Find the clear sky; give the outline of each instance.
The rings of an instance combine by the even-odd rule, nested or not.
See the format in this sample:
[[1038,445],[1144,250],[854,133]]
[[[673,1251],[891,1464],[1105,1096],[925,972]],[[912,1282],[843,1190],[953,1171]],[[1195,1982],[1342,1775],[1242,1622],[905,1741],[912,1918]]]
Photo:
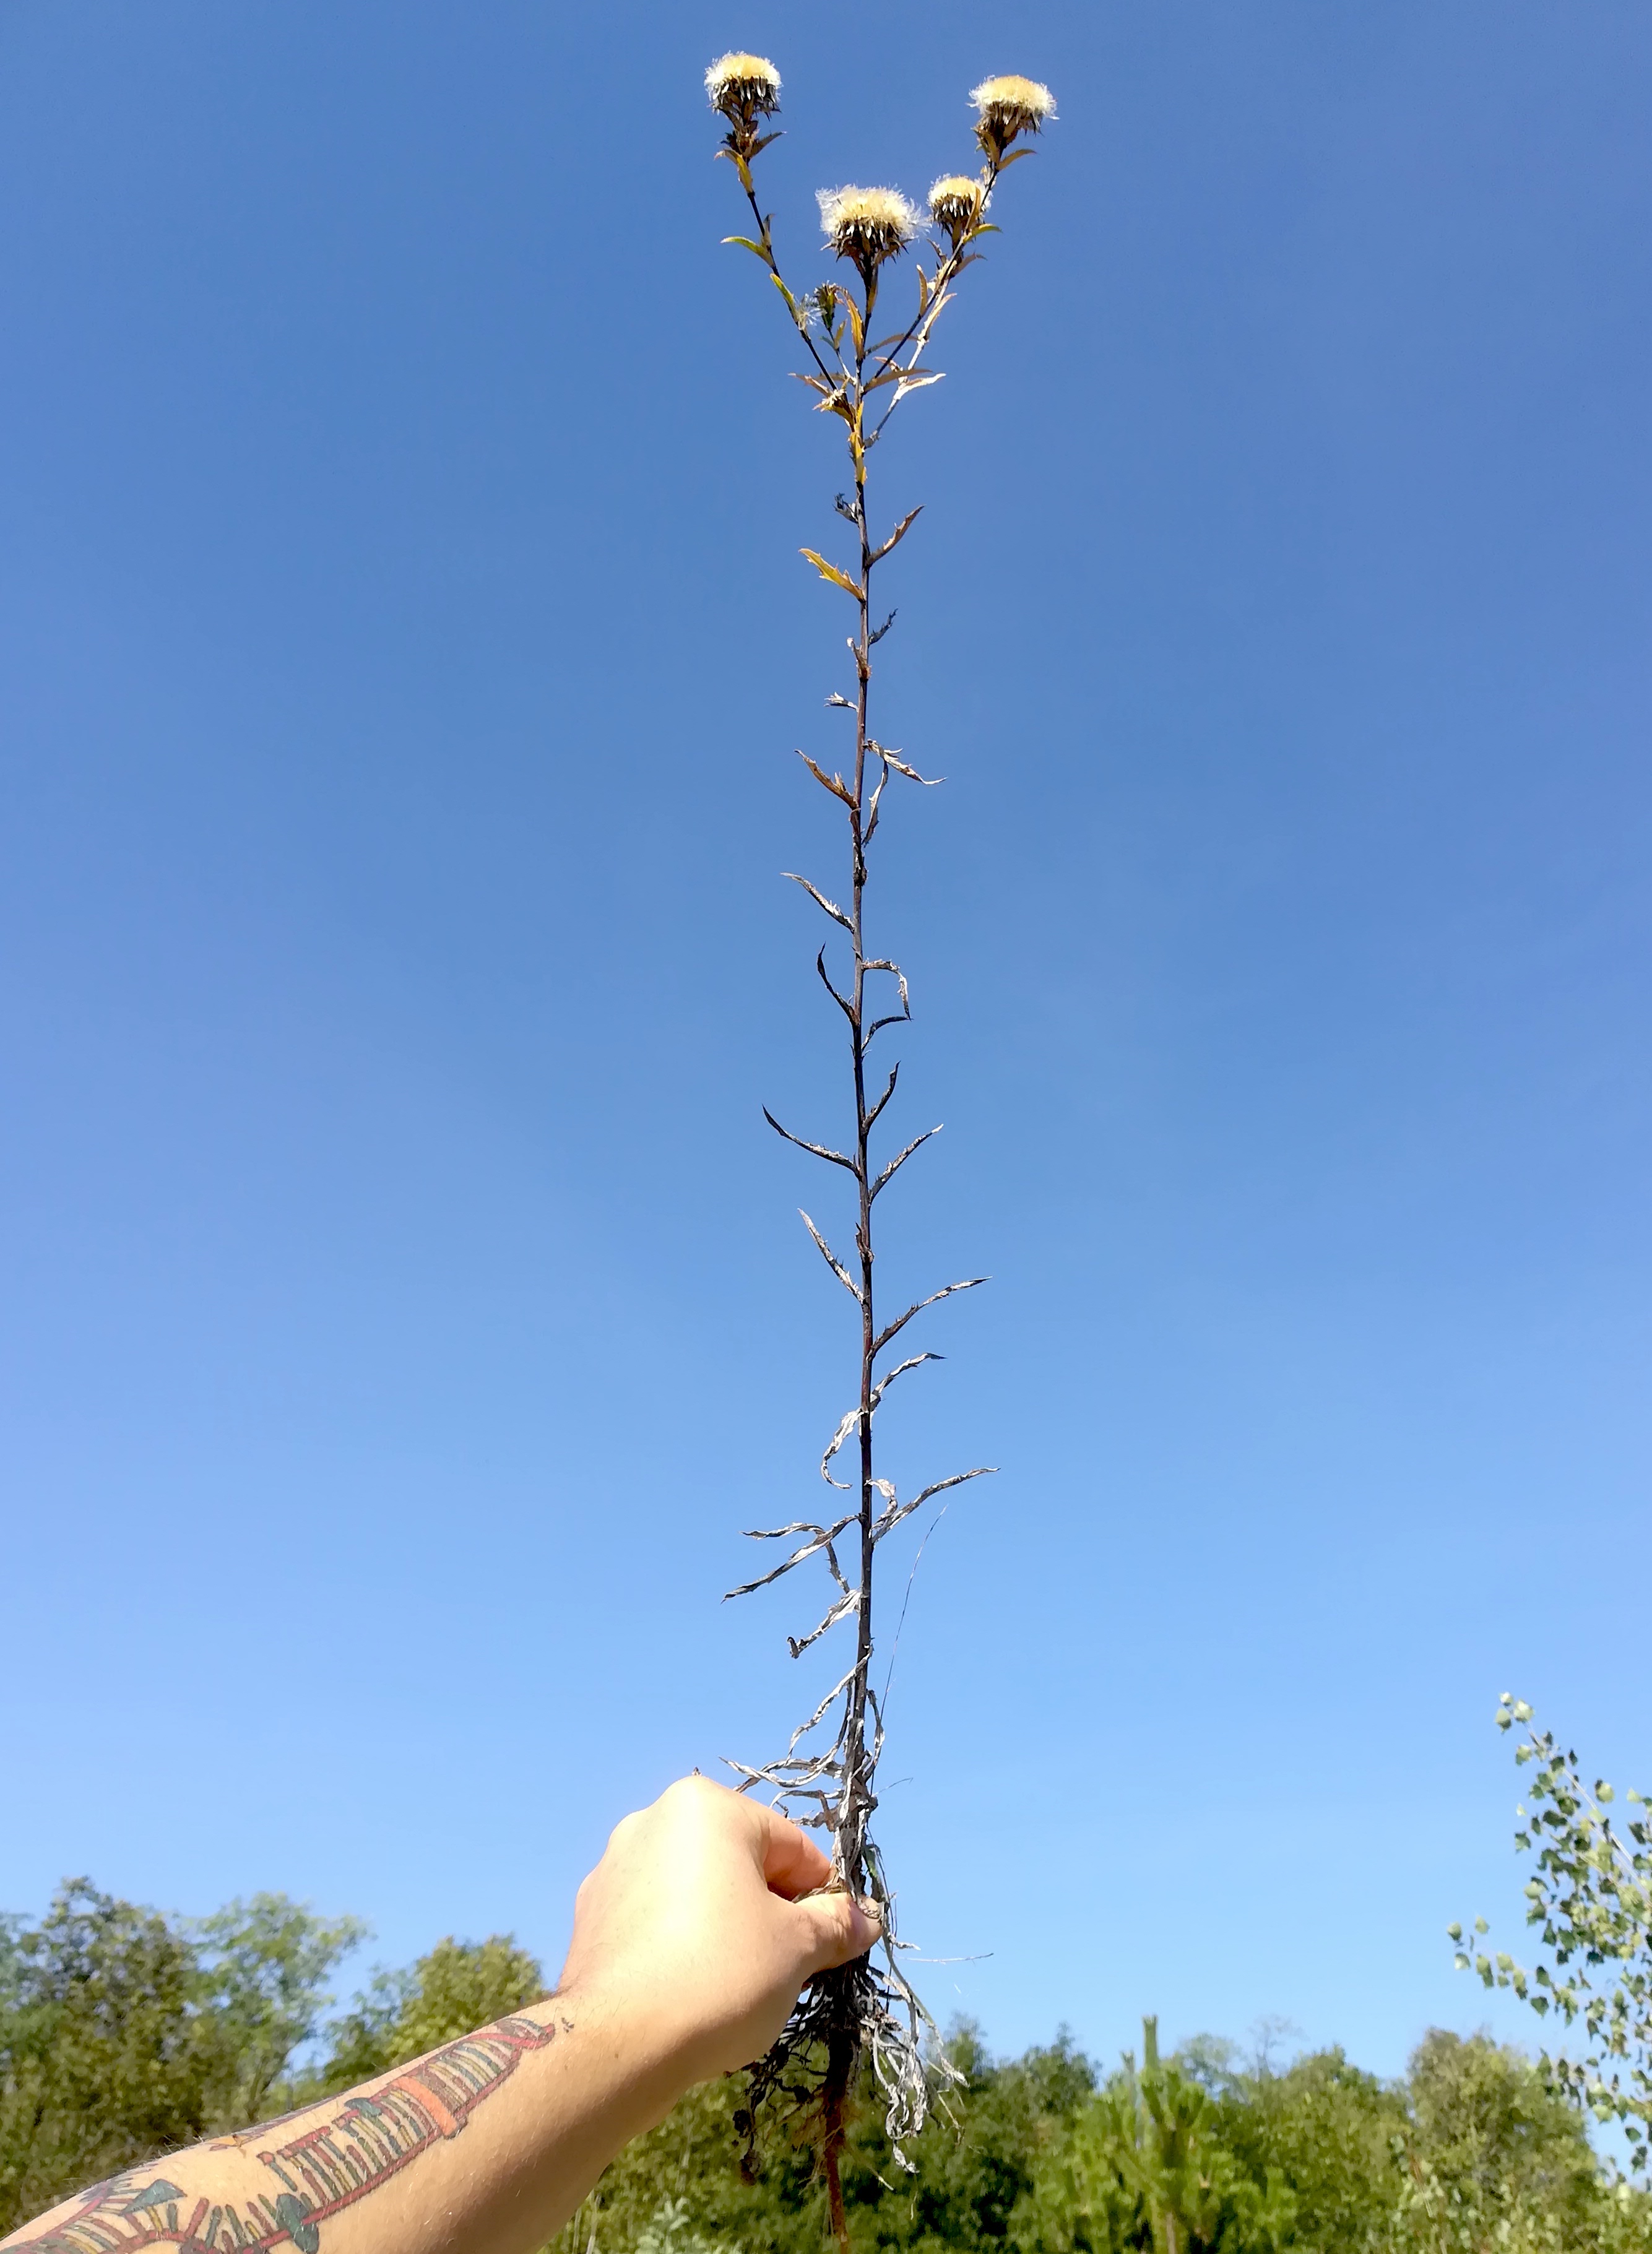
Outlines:
[[874,484],[880,508],[928,508],[894,564],[883,732],[948,786],[898,804],[875,910],[914,984],[902,1121],[948,1129],[887,1205],[887,1289],[991,1272],[924,1340],[948,1352],[888,1426],[901,1479],[996,1461],[930,1541],[900,1648],[883,1824],[906,1931],[936,1957],[929,1992],[1009,2048],[1069,2024],[1103,2055],[1157,2008],[1168,2039],[1278,2014],[1390,2071],[1427,2024],[1480,2019],[1442,1928],[1480,1908],[1515,1928],[1514,1771],[1489,1716],[1510,1687],[1618,1782],[1652,1782],[1643,1601],[1652,1451],[1652,792],[1648,779],[1652,16],[1616,0],[1226,0],[558,7],[549,0],[5,0],[0,10],[0,1258],[4,1628],[0,1904],[36,1912],[62,1872],[191,1912],[265,1886],[370,1917],[382,1960],[507,1927],[556,1961],[574,1884],[617,1816],[692,1764],[772,1754],[820,1675],[784,1651],[807,1595],[718,1604],[751,1564],[737,1530],[813,1510],[816,1458],[853,1382],[847,1312],[794,1214],[821,1186],[758,1109],[830,1131],[844,1094],[810,906],[780,870],[842,880],[837,830],[792,750],[830,754],[844,609],[794,553],[833,540],[839,463],[756,265],[718,241],[739,219],[699,76],[732,44],[774,56],[788,133],[761,164],[783,255],[818,278],[814,189],[854,178],[921,190],[969,155],[967,88],[1004,68],[1048,80],[1061,118],[1000,195],[1004,229],[941,332],[945,382],[904,409]]

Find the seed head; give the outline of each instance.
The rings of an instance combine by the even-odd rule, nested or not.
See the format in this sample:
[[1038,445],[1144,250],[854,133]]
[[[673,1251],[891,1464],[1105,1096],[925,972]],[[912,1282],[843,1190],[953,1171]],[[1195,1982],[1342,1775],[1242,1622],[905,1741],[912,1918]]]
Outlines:
[[978,113],[976,136],[989,156],[999,156],[1021,132],[1039,132],[1043,122],[1054,116],[1054,99],[1047,86],[1014,74],[988,79],[973,89],[970,98]]
[[928,192],[928,202],[932,221],[949,234],[956,248],[979,220],[987,201],[983,182],[973,176],[952,175],[937,179]]
[[716,60],[705,73],[705,84],[711,108],[737,125],[749,125],[756,116],[774,114],[778,108],[781,79],[774,64],[765,58],[744,52],[731,52]]
[[913,239],[919,224],[919,214],[906,197],[892,189],[850,186],[816,192],[822,228],[836,256],[852,260],[868,274],[886,260],[899,256]]

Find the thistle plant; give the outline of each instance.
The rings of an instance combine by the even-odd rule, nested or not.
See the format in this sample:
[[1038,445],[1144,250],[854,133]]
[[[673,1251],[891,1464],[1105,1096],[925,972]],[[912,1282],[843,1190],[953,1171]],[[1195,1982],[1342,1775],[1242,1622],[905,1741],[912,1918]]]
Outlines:
[[[842,1259],[807,1211],[802,1216],[817,1250],[853,1304],[858,1338],[857,1391],[821,1458],[821,1477],[845,1501],[820,1517],[752,1533],[760,1542],[801,1539],[784,1561],[730,1594],[746,1595],[819,1558],[831,1584],[823,1617],[788,1645],[794,1659],[841,1627],[854,1641],[850,1662],[777,1759],[758,1768],[733,1762],[746,1788],[767,1789],[794,1816],[829,1835],[835,1884],[873,1900],[884,1922],[879,1964],[870,1957],[822,1977],[808,1988],[776,2048],[752,2069],[750,2106],[740,2120],[751,2152],[757,2108],[772,2099],[802,2111],[815,2138],[836,2234],[848,2245],[838,2166],[846,2103],[864,2058],[871,2059],[897,2160],[955,2074],[938,2044],[934,2023],[900,1966],[892,1894],[872,1830],[885,1719],[872,1681],[875,1560],[881,1544],[914,1512],[991,1467],[955,1472],[903,1498],[879,1469],[875,1444],[877,1414],[895,1382],[941,1356],[929,1349],[892,1357],[919,1314],[985,1278],[954,1280],[886,1319],[875,1298],[874,1213],[894,1177],[939,1129],[929,1127],[879,1164],[873,1138],[895,1093],[900,1067],[872,1052],[911,1018],[908,983],[897,961],[875,948],[865,918],[871,851],[891,786],[934,784],[872,731],[873,654],[895,621],[892,609],[874,624],[873,578],[916,522],[917,507],[877,532],[868,506],[869,462],[901,403],[942,375],[927,360],[936,325],[996,223],[987,217],[1001,178],[1054,112],[1048,88],[1018,75],[989,79],[972,92],[980,166],[936,179],[923,213],[894,187],[846,186],[820,191],[817,202],[832,277],[799,291],[783,276],[752,168],[774,138],[781,79],[766,57],[729,52],[708,69],[706,91],[726,128],[718,155],[734,165],[755,230],[725,238],[760,260],[783,304],[807,365],[796,372],[821,412],[841,424],[850,476],[835,503],[853,542],[846,567],[809,546],[800,551],[825,584],[851,603],[850,672],[825,700],[853,726],[852,756],[836,766],[799,752],[811,776],[843,810],[848,850],[846,906],[803,875],[793,876],[834,928],[816,959],[816,975],[843,1020],[852,1084],[853,1133],[845,1150],[804,1138],[764,1111],[775,1132],[853,1183],[854,1250]],[[914,290],[888,333],[878,334],[880,295],[908,255]]]

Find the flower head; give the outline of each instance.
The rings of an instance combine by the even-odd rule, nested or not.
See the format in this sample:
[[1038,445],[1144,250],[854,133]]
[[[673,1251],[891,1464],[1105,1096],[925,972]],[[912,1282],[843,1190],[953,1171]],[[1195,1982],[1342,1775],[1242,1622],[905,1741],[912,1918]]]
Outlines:
[[868,274],[886,259],[898,256],[912,240],[919,226],[919,214],[908,200],[894,189],[850,186],[817,192],[822,228],[836,256],[852,260]]
[[742,52],[731,52],[716,60],[705,73],[705,84],[711,108],[737,125],[749,125],[756,116],[772,114],[778,109],[781,79],[775,66],[766,58]]
[[950,174],[936,180],[928,192],[928,203],[932,220],[950,235],[956,248],[979,220],[988,200],[983,181],[976,177]]
[[972,90],[970,99],[978,114],[976,136],[990,157],[999,156],[1022,131],[1037,132],[1044,122],[1054,116],[1054,99],[1047,86],[1015,74],[987,79]]

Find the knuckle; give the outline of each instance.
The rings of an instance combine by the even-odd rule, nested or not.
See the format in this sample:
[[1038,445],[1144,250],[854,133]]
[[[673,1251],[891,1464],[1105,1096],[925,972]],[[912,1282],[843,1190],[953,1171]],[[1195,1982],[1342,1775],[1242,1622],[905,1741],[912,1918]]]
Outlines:
[[607,1845],[608,1852],[624,1848],[635,1839],[642,1821],[640,1814],[633,1813],[623,1817],[614,1827],[609,1836]]

